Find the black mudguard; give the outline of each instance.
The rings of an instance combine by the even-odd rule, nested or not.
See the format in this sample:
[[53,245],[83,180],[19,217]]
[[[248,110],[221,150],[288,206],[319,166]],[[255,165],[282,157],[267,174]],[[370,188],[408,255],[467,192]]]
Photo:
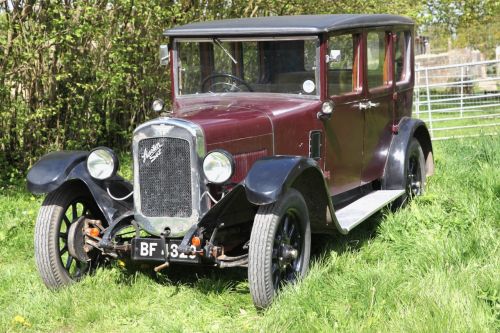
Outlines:
[[51,192],[60,187],[67,179],[72,170],[80,163],[86,160],[89,152],[83,151],[61,151],[50,153],[42,157],[29,171],[27,177],[27,187],[30,192],[36,194],[42,194]]
[[[203,216],[198,226],[202,227],[214,226],[218,223],[224,221],[251,219],[259,206],[275,203],[290,187],[295,187],[302,192],[310,210],[315,210],[311,212],[312,227],[316,230],[329,229],[326,218],[326,207],[330,209],[331,221],[337,224],[332,202],[322,172],[314,160],[299,156],[272,156],[256,161],[248,173],[244,181],[238,184]],[[303,191],[310,191],[308,194]],[[311,185],[307,189],[307,184]]]
[[432,145],[430,135],[424,122],[419,119],[405,117],[400,122],[398,128],[398,132],[393,138],[384,171],[384,176],[382,182],[382,188],[388,190],[403,189],[406,183],[405,174],[406,152],[412,138],[416,138],[419,142],[422,148],[426,162],[426,172],[428,176],[432,175],[434,167]]
[[133,209],[133,198],[131,197],[126,200],[120,201],[114,200],[107,194],[107,188],[114,197],[122,197],[128,194],[133,190],[133,185],[119,176],[115,176],[108,180],[102,181],[97,180],[91,177],[86,168],[86,159],[89,153],[85,151],[62,151],[50,153],[42,157],[29,171],[27,177],[27,186],[29,191],[34,194],[40,194],[49,193],[70,182],[79,181],[84,183],[93,197],[96,203],[102,212],[109,225],[117,217],[124,214]]
[[298,156],[275,156],[261,159],[255,162],[244,181],[243,184],[245,188],[247,199],[252,203],[258,205],[263,205],[270,204],[278,200],[278,199],[305,170],[312,168],[317,169],[321,173],[315,161],[311,159]]

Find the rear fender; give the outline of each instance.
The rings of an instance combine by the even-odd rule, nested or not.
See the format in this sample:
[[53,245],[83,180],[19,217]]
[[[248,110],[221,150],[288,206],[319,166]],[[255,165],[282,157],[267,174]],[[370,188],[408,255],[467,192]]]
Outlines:
[[385,189],[391,190],[404,188],[405,180],[405,167],[406,160],[405,155],[412,138],[416,138],[421,145],[426,163],[426,172],[427,176],[433,175],[434,169],[433,150],[430,136],[424,121],[417,119],[404,117],[399,123],[398,134],[393,137],[384,171],[382,186]]
[[133,201],[132,197],[122,201],[118,201],[111,198],[108,191],[115,197],[123,197],[130,193],[133,189],[132,184],[125,180],[119,176],[115,176],[108,180],[100,181],[91,177],[86,167],[86,159],[89,153],[84,151],[63,151],[59,152],[50,153],[42,157],[29,171],[27,177],[27,186],[29,191],[34,194],[39,194],[50,193],[67,183],[70,189],[72,182],[79,181],[84,183],[100,209],[109,226],[113,221],[113,219],[133,209]]

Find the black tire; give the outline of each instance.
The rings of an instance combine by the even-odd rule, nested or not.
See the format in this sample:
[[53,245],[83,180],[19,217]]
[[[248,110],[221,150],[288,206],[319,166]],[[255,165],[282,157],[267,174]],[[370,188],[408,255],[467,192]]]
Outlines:
[[51,289],[56,289],[70,284],[80,279],[91,270],[92,266],[97,262],[98,253],[88,253],[92,260],[85,263],[78,261],[69,254],[67,243],[68,232],[70,224],[76,221],[80,216],[85,215],[91,218],[99,218],[101,214],[94,201],[86,189],[86,188],[79,184],[68,185],[68,184],[48,194],[45,199],[40,209],[36,222],[34,240],[35,259],[37,268],[42,279],[46,286]]
[[395,202],[395,207],[401,207],[408,203],[412,198],[423,194],[426,186],[426,179],[425,158],[420,144],[416,138],[412,138],[407,148],[405,156],[405,172],[404,176],[405,182],[403,185],[406,193]]
[[248,273],[249,286],[255,307],[263,309],[270,305],[276,293],[284,283],[293,283],[298,278],[304,277],[309,267],[311,236],[308,210],[303,197],[297,190],[290,189],[280,200],[272,204],[260,207],[255,217],[250,238],[249,250]]

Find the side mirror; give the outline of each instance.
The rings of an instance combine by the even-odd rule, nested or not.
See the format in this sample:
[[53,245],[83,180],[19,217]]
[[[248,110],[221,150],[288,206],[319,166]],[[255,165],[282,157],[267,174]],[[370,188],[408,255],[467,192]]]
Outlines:
[[341,50],[334,50],[332,49],[326,57],[326,63],[339,63],[341,60]]
[[170,59],[170,55],[168,47],[168,45],[160,45],[159,51],[160,65],[163,66],[167,66],[169,63]]
[[341,50],[330,50],[330,55],[329,55],[331,63],[332,62],[337,62],[337,63],[341,61]]

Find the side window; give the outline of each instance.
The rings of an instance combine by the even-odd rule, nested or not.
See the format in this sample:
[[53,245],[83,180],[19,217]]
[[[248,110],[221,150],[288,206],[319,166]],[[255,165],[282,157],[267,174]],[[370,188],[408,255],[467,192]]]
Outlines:
[[382,86],[389,84],[388,75],[389,65],[389,57],[387,45],[387,37],[386,33],[381,31],[382,32],[369,32],[367,36],[367,64],[368,72],[367,70],[368,87],[369,89]]
[[200,60],[204,58],[200,56],[202,47],[206,48],[206,43],[198,45],[198,43],[190,42],[178,43],[178,53],[177,51],[178,59],[178,66],[179,94],[181,95],[196,92],[201,81],[202,73],[199,66]]
[[329,47],[328,54],[329,59],[328,66],[328,95],[339,95],[358,91],[360,87],[359,64],[360,56],[360,49],[359,45],[360,37],[358,34],[347,34],[330,37],[328,43]]
[[407,32],[401,31],[396,33],[395,52],[395,67],[394,78],[397,82],[408,81],[410,74],[410,69],[411,37],[410,32],[406,31]]

